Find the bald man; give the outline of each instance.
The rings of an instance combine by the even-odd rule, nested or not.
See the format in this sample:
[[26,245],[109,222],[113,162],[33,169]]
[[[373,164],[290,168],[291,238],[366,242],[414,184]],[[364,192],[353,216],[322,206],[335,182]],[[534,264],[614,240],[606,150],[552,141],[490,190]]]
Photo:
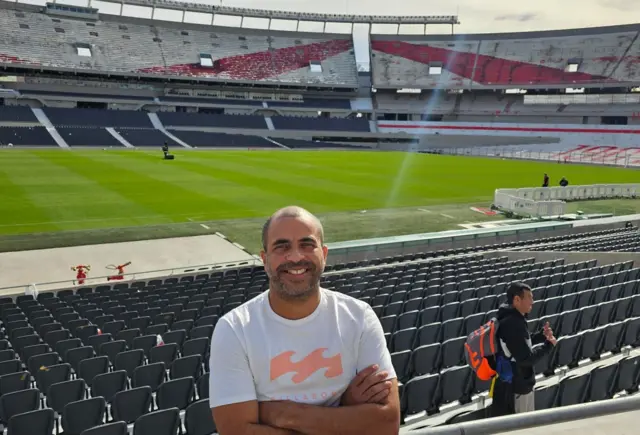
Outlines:
[[220,435],[315,434],[363,434],[398,435],[400,420],[400,410],[397,381],[380,322],[370,305],[349,296],[321,288],[320,283],[328,252],[321,223],[314,215],[299,207],[288,207],[278,211],[265,222],[262,235],[263,249],[261,255],[269,281],[269,290],[224,315],[218,322],[212,335],[210,358],[210,403],[217,428]]

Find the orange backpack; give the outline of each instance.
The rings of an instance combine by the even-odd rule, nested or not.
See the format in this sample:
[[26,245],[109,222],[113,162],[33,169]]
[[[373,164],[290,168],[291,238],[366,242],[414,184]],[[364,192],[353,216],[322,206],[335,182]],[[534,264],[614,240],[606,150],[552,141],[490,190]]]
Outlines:
[[480,380],[487,381],[492,379],[497,373],[489,364],[488,357],[495,357],[498,351],[498,344],[497,331],[499,324],[497,318],[492,318],[479,328],[468,335],[465,345],[465,356],[467,362]]

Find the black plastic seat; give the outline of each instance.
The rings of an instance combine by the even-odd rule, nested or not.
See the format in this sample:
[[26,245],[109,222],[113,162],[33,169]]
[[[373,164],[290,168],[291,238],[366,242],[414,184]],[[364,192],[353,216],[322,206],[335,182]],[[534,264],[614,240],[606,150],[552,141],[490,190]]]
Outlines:
[[179,349],[178,345],[174,343],[166,344],[160,346],[156,346],[150,349],[149,358],[150,363],[163,362],[165,365],[165,367],[170,367],[175,359],[177,358],[179,353]]
[[0,397],[0,420],[5,426],[13,416],[27,412],[37,410],[39,406],[40,393],[38,389],[28,389],[24,390],[8,393]]
[[130,378],[132,378],[135,370],[139,367],[143,365],[144,361],[144,353],[141,349],[137,349],[119,353],[116,356],[115,361],[114,370],[125,370]]
[[132,380],[132,386],[135,388],[143,386],[149,386],[154,393],[165,380],[165,367],[164,363],[160,362],[141,366],[135,368]]
[[206,338],[198,338],[196,339],[191,339],[184,342],[182,349],[182,356],[197,355],[208,355],[209,340]]
[[10,374],[0,376],[0,396],[10,393],[23,390],[29,389],[30,383],[30,373],[27,371],[23,371]]
[[51,435],[54,429],[55,412],[51,409],[42,409],[38,410],[34,410],[13,415],[9,420],[7,430],[7,435]]
[[108,357],[104,356],[98,356],[100,357],[88,358],[83,360],[79,362],[77,376],[80,378],[84,379],[88,387],[91,388],[92,387],[94,378],[99,375],[107,373],[109,368],[109,361]]
[[67,351],[63,359],[71,365],[75,372],[78,372],[80,364],[83,360],[90,359],[94,357],[94,351],[93,347],[89,346],[84,346],[72,349]]
[[198,396],[198,399],[209,398],[209,387],[210,375],[208,371],[198,378],[196,382],[196,388]]
[[63,382],[70,380],[71,374],[71,366],[67,363],[63,363],[50,366],[41,366],[36,373],[32,373],[36,381],[37,387],[43,392],[48,392],[49,388],[52,384]]
[[591,377],[589,386],[589,390],[587,394],[586,400],[590,402],[609,399],[613,398],[615,386],[615,382],[618,371],[618,364],[612,364],[604,367],[598,367],[591,371]]
[[128,435],[128,428],[126,423],[122,421],[118,421],[106,424],[105,424],[88,429],[82,432],[81,435]]
[[591,374],[586,372],[585,374],[578,376],[570,376],[561,380],[560,383],[560,388],[557,406],[566,406],[580,404],[584,402],[586,396]]
[[440,351],[441,345],[438,343],[421,346],[414,350],[411,357],[413,370],[415,375],[419,376],[438,372],[440,367]]
[[405,384],[402,399],[402,404],[403,414],[412,415],[424,411],[430,411],[434,409],[435,402],[440,376],[437,374],[430,374],[413,378]]
[[184,377],[165,382],[161,384],[157,391],[156,398],[158,409],[168,409],[174,407],[184,411],[194,399],[195,389],[194,379],[191,377]]
[[107,403],[111,403],[116,394],[121,391],[125,391],[127,387],[127,373],[123,370],[96,375],[93,380],[92,391],[92,396],[96,397],[99,396],[104,397]]
[[193,403],[187,407],[184,420],[187,433],[190,435],[210,435],[217,432],[217,429],[214,422],[208,400],[204,399]]
[[65,435],[79,435],[86,430],[99,425],[103,422],[105,414],[106,405],[104,397],[94,397],[88,399],[72,402],[65,405],[62,415],[62,427]]
[[445,370],[440,373],[440,380],[435,400],[438,406],[456,401],[458,401],[463,404],[470,402],[470,383],[471,369],[467,366],[457,366]]
[[65,406],[69,403],[81,400],[85,398],[86,388],[86,383],[81,379],[75,379],[58,383],[50,385],[47,394],[47,403],[57,414],[62,414]]
[[133,435],[177,435],[180,425],[180,421],[179,410],[176,408],[170,408],[149,413],[142,416],[135,421]]
[[119,392],[114,396],[113,400],[112,411],[114,420],[119,421],[123,421],[128,424],[134,423],[139,417],[149,412],[152,401],[152,391],[150,387],[146,386],[135,388]]
[[126,342],[123,340],[116,340],[101,344],[99,350],[99,355],[103,355],[108,357],[111,364],[115,366],[116,360],[117,355],[126,351]]
[[197,380],[200,375],[202,370],[202,356],[198,355],[193,355],[185,357],[174,360],[170,367],[170,375],[171,379],[174,379],[183,377],[190,376]]

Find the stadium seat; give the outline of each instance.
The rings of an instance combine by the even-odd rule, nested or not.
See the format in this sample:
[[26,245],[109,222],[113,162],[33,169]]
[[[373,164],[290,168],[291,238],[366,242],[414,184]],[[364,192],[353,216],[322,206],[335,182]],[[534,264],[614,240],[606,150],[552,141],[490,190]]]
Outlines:
[[113,399],[112,412],[115,421],[123,421],[129,424],[134,423],[140,416],[144,415],[150,411],[152,403],[152,392],[151,388],[147,386],[143,386],[116,393]]
[[9,420],[7,428],[7,435],[49,435],[53,432],[54,426],[55,413],[51,408],[34,410],[16,414],[13,415]]
[[180,421],[179,410],[176,408],[169,408],[148,413],[139,417],[135,422],[133,434],[136,435],[177,435],[180,427]]
[[104,419],[106,406],[105,399],[101,397],[94,397],[88,399],[72,402],[65,405],[62,415],[62,427],[65,434],[74,435],[79,435],[84,431],[93,427],[100,425]]

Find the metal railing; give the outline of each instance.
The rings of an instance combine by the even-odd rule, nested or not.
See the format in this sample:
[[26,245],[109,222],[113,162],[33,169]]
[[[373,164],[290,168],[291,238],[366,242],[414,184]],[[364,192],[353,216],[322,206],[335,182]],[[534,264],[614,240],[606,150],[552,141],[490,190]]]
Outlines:
[[[574,405],[520,414],[461,423],[423,429],[419,429],[408,432],[400,432],[404,434],[425,435],[491,435],[506,432],[510,433],[543,426],[586,419],[592,419],[609,415],[640,410],[640,396],[627,397]],[[614,428],[610,433],[616,433]]]

